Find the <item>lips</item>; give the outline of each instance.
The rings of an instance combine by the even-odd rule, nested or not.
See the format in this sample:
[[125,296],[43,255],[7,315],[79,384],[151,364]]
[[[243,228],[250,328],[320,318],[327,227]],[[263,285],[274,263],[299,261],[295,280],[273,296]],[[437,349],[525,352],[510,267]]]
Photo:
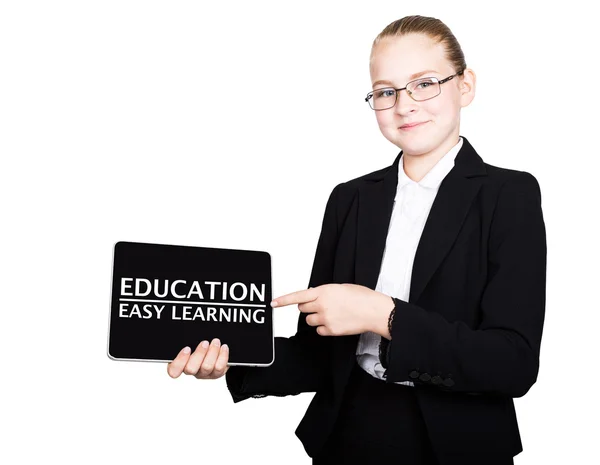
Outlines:
[[427,122],[425,121],[426,122],[422,122],[408,123],[401,126],[400,125],[400,129],[405,129],[410,128],[421,125]]

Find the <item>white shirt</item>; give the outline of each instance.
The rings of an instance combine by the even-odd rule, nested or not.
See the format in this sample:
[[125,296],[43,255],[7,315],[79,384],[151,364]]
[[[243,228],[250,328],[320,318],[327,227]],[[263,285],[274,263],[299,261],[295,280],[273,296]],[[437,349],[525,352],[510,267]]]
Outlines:
[[[398,183],[380,271],[375,291],[382,293],[408,302],[414,257],[425,223],[441,182],[453,167],[455,159],[462,145],[463,140],[460,136],[457,144],[442,157],[418,183],[410,179],[405,173],[402,154],[398,166]],[[379,359],[379,347],[381,336],[373,332],[360,333],[356,354],[358,364],[371,375],[382,380],[384,371]],[[412,381],[400,381],[395,383],[414,386]]]

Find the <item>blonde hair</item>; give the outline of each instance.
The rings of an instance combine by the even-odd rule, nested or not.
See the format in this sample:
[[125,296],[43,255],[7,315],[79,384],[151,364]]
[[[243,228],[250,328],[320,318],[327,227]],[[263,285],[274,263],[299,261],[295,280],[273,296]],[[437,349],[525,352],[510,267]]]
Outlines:
[[466,63],[463,51],[455,36],[448,27],[439,19],[417,15],[413,15],[404,17],[389,24],[380,32],[373,42],[370,57],[370,66],[374,57],[374,51],[377,45],[386,38],[401,37],[410,34],[423,34],[437,43],[442,43],[445,50],[445,57],[452,65],[457,73],[461,74],[466,68]]

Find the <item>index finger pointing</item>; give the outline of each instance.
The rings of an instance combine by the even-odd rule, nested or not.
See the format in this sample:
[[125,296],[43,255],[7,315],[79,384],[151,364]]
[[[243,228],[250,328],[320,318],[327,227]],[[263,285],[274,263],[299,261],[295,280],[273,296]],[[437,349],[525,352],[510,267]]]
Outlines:
[[314,288],[307,289],[290,293],[277,298],[271,301],[270,305],[273,307],[279,307],[288,305],[292,304],[296,304],[308,302],[315,300],[317,298],[318,294]]

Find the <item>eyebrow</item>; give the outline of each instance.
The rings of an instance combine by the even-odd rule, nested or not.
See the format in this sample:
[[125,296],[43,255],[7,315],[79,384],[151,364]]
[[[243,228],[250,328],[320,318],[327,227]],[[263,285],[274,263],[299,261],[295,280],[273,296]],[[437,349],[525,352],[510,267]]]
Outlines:
[[[418,72],[413,74],[408,77],[409,81],[417,78],[425,74],[433,72],[434,73],[440,74],[440,73],[434,70],[423,70],[425,71]],[[374,87],[379,84],[388,84],[393,86],[394,85],[391,81],[385,80],[379,80],[373,83],[373,87]]]

